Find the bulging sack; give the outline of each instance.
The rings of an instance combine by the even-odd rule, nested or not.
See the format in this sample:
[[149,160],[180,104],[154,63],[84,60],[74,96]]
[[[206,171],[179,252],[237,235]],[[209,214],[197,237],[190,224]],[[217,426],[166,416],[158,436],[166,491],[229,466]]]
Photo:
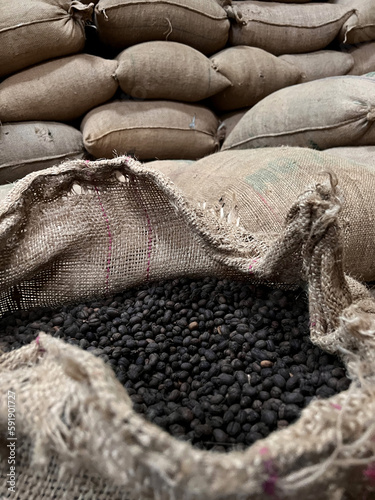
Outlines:
[[279,59],[283,60],[295,66],[301,72],[301,77],[298,83],[306,83],[306,82],[333,76],[339,76],[349,74],[355,74],[351,72],[354,64],[354,57],[348,52],[342,52],[330,50],[323,50],[304,54],[287,54],[279,56]]
[[227,48],[211,57],[212,65],[231,82],[231,86],[229,86],[211,98],[211,102],[216,109],[224,111],[232,110],[252,106],[265,97],[275,91],[298,82],[301,76],[298,68],[272,55],[261,49],[253,47],[241,46]]
[[121,89],[133,97],[147,99],[165,99],[191,102],[203,100],[221,91],[230,85],[230,81],[214,67],[210,60],[200,52],[189,46],[175,42],[155,41],[138,44],[123,51],[117,57],[119,65],[116,73]]
[[255,1],[232,1],[233,7],[228,7],[228,11],[235,19],[231,26],[229,39],[232,45],[247,45],[261,48],[275,55],[310,52],[323,49],[336,38],[343,24],[353,13],[354,9],[348,6],[310,3],[302,5]]
[[86,54],[79,54],[40,64],[9,77],[0,84],[0,118],[3,122],[35,120],[69,121],[79,117],[94,107],[112,98],[118,87],[118,83],[114,77],[118,62]]
[[323,149],[339,146],[362,145],[370,145],[375,143],[375,78],[367,76],[343,76],[323,79],[297,85],[280,90],[268,96],[247,112],[223,143],[223,150],[279,146],[287,145]]
[[60,57],[77,52],[83,49],[85,42],[84,26],[86,21],[92,17],[93,5],[85,5],[79,1],[61,0],[35,0],[28,2],[21,0],[1,0],[0,30],[0,77],[10,74],[37,63],[53,58]]
[[112,47],[122,49],[143,42],[157,40],[174,41],[189,45],[205,54],[211,54],[223,48],[227,42],[230,24],[224,9],[214,0],[100,0],[95,9],[96,15],[96,22],[101,40]]
[[217,132],[219,124],[218,119],[212,111],[202,106],[169,101],[151,101],[114,101],[94,109],[86,115],[81,124],[85,147],[89,153],[98,158],[103,157],[111,158],[115,154],[131,154],[140,159],[196,159],[214,152],[220,146]]
[[0,128],[0,184],[12,182],[23,177],[32,172],[50,167],[69,159],[83,158],[84,154],[82,135],[77,129],[64,124],[52,122],[43,122],[29,121],[31,122],[9,123],[2,124]]

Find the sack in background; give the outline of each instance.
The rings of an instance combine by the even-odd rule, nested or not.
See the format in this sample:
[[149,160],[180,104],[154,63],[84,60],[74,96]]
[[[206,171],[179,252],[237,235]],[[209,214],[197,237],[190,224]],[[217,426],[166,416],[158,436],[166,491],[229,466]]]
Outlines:
[[351,161],[368,165],[371,167],[375,168],[375,145],[373,146],[365,146],[343,147],[339,147],[327,149],[323,152],[336,155]]
[[114,77],[118,62],[86,54],[79,54],[40,64],[9,77],[0,84],[0,118],[3,122],[35,120],[68,121],[79,117],[94,107],[112,98],[118,87],[118,83]]
[[19,179],[32,172],[50,167],[66,160],[84,157],[84,151],[82,135],[77,129],[61,123],[29,121],[30,122],[8,123],[3,124],[0,128],[0,184],[5,184]]
[[304,83],[315,80],[333,76],[337,76],[349,74],[355,74],[350,71],[353,68],[354,62],[353,56],[349,53],[330,50],[323,50],[304,54],[287,54],[279,56],[279,58],[291,64],[295,65],[301,73],[301,77],[298,83]]
[[35,0],[28,2],[21,0],[1,0],[0,33],[0,77],[10,74],[32,65],[52,58],[59,57],[78,52],[83,49],[85,42],[84,24],[92,16],[93,6],[83,4],[78,1],[62,0]]
[[194,159],[213,153],[219,146],[217,131],[219,124],[218,119],[213,112],[203,106],[170,101],[114,101],[94,109],[86,115],[82,122],[81,127],[85,147],[90,154],[97,158],[104,157],[110,158],[115,154],[130,154],[140,159]]
[[229,135],[234,128],[246,113],[250,109],[246,108],[246,109],[230,112],[220,116],[219,117],[221,123],[218,129],[223,132],[224,139]]
[[224,142],[222,150],[281,146],[285,145],[324,149],[332,147],[356,145],[370,145],[375,143],[375,78],[368,76],[343,76],[327,78],[297,85],[280,90],[266,97],[247,112]]
[[248,45],[261,48],[275,55],[310,52],[323,49],[335,39],[344,23],[354,12],[353,7],[327,4],[322,5],[314,3],[302,5],[255,1],[232,1],[233,8],[228,7],[228,13],[233,12],[232,17],[236,18],[231,26],[229,39],[232,45]]
[[123,49],[129,46],[148,41],[159,40],[174,41],[189,45],[205,54],[211,54],[223,48],[227,42],[230,24],[225,11],[215,0],[170,0],[166,2],[127,0],[100,0],[95,9],[97,26],[101,40],[113,48]]
[[349,73],[355,75],[363,75],[370,72],[375,71],[375,42],[361,44],[355,47],[351,48],[350,53],[353,57],[354,63],[353,67]]
[[128,94],[136,98],[177,100],[191,102],[203,100],[221,91],[230,85],[230,81],[222,74],[214,68],[210,60],[200,52],[187,45],[174,42],[155,41],[142,43],[129,48],[120,53],[117,57],[119,65],[116,73],[121,89]]
[[373,0],[330,0],[331,3],[356,9],[352,16],[348,19],[346,21],[342,27],[339,34],[339,40],[344,43],[355,44],[364,42],[375,41],[375,9]]
[[255,47],[239,46],[225,49],[211,57],[212,65],[231,82],[231,86],[212,97],[210,101],[215,109],[226,111],[252,106],[268,95],[277,90],[294,84],[298,82],[301,75],[299,69],[280,59],[275,56]]
[[[166,278],[193,269],[196,276],[209,270],[215,273],[227,271],[233,278],[236,268],[253,281],[268,281],[269,271],[284,268],[284,275],[295,275],[293,256],[300,262],[301,278],[308,283],[312,341],[320,347],[343,357],[352,381],[350,388],[328,399],[311,401],[297,422],[260,440],[243,452],[216,453],[193,449],[189,443],[178,441],[134,412],[129,397],[108,366],[90,353],[41,333],[34,343],[1,356],[0,430],[3,436],[7,434],[8,390],[16,394],[17,422],[17,493],[23,498],[39,498],[41,489],[50,491],[57,500],[72,498],[78,490],[83,499],[98,498],[109,500],[168,498],[222,500],[245,498],[261,500],[268,496],[292,500],[331,500],[335,498],[359,498],[364,494],[374,495],[374,487],[370,479],[374,472],[375,448],[373,439],[375,403],[373,374],[375,365],[374,323],[375,304],[366,288],[344,274],[342,265],[345,252],[342,241],[341,196],[336,177],[331,174],[331,182],[316,182],[287,209],[286,226],[275,239],[254,258],[256,245],[249,235],[209,211],[202,211],[188,203],[165,178],[155,172],[147,171],[133,160],[118,158],[114,160],[89,163],[74,162],[19,181],[1,207],[1,239],[17,225],[26,230],[15,233],[6,246],[20,248],[28,240],[48,237],[54,259],[38,268],[30,257],[35,247],[30,248],[18,263],[17,295],[20,307],[40,299],[42,289],[50,302],[75,299],[76,288],[55,289],[49,285],[64,277],[74,281],[73,269],[80,269],[81,289],[88,294],[92,277],[108,291],[122,274],[129,282],[136,272],[144,279],[151,278],[145,273],[160,261],[159,269]],[[0,494],[7,495],[8,443],[3,437],[0,449],[2,478]],[[7,280],[10,288],[2,295],[10,300],[16,287],[9,284],[9,272],[2,275],[2,290]],[[67,195],[72,181],[89,190],[79,195]],[[85,235],[73,244],[72,232],[84,229]],[[50,231],[37,232],[49,219]],[[61,224],[58,246],[53,234],[57,235],[56,223]],[[138,253],[129,252],[132,239],[138,248]],[[28,214],[27,223],[18,217],[22,211]],[[315,152],[305,150],[297,153],[309,157]],[[77,215],[87,215],[81,225]],[[27,282],[24,268],[28,256]],[[71,200],[64,207],[61,197]],[[39,252],[39,258],[48,258],[46,253]],[[97,273],[101,264],[105,275]],[[93,237],[87,239],[89,227]]]

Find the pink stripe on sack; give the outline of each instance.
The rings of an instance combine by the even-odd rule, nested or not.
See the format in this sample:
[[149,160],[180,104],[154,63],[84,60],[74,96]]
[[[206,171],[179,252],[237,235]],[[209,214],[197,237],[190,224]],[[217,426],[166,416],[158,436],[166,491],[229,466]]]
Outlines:
[[[93,183],[94,188],[98,199],[102,214],[106,224],[108,239],[108,246],[106,266],[106,274],[105,283],[106,293],[109,293],[109,287],[110,269],[112,258],[112,246],[113,240],[109,220],[108,216],[106,212],[101,198],[100,193],[96,185]],[[90,163],[88,159],[85,161],[86,167]]]

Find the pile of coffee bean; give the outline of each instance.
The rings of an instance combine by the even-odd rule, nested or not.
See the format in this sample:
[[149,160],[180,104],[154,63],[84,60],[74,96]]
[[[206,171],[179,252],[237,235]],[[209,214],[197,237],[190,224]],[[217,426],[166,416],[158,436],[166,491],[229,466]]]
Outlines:
[[55,309],[41,309],[10,314],[0,319],[0,347],[6,351],[30,342],[40,330],[87,350],[109,363],[131,397],[135,410],[179,439],[188,440],[196,447],[224,451],[243,449],[276,429],[283,428],[296,420],[305,406],[314,398],[326,398],[348,388],[350,382],[341,361],[314,346],[309,339],[309,321],[307,297],[304,291],[286,291],[233,281],[207,278],[201,280],[181,279],[150,284],[117,295],[109,299]]

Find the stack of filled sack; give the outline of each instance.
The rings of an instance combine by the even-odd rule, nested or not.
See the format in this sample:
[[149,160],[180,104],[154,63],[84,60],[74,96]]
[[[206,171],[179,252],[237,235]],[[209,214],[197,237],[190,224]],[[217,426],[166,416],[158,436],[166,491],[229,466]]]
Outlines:
[[96,4],[67,0],[3,0],[0,10],[0,184],[11,182],[31,172],[71,158],[107,158],[126,153],[142,160],[199,159],[218,151],[286,145],[325,149],[338,147],[375,145],[375,80],[374,75],[360,76],[375,70],[375,5],[372,0],[335,0],[320,2],[302,0],[291,2],[208,0],[174,0],[168,1],[100,0]]

